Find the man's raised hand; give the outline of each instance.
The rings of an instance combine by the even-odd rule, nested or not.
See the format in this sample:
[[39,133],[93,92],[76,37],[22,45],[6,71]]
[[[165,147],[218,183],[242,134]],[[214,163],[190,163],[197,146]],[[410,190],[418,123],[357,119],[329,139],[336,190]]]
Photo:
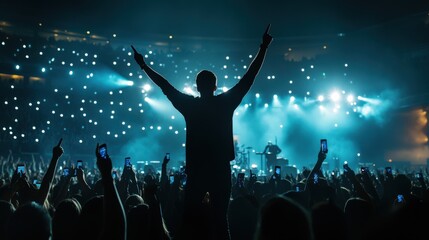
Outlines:
[[265,33],[264,31],[262,46],[264,47],[268,47],[268,46],[271,42],[273,38],[269,33],[269,32],[271,25],[270,23],[267,27]]
[[137,63],[138,63],[141,68],[146,65],[146,64],[142,55],[143,54],[141,54],[131,45],[132,48],[134,53],[134,58]]
[[56,145],[53,149],[53,157],[55,158],[59,158],[64,152],[63,148],[61,146],[63,138],[62,140],[62,137],[59,141],[58,145]]
[[106,152],[106,158],[104,158],[100,155],[99,151],[100,147],[99,143],[97,143],[96,150],[96,155],[97,159],[96,164],[102,176],[102,178],[108,179],[112,178],[111,171],[112,173],[112,162],[108,154]]

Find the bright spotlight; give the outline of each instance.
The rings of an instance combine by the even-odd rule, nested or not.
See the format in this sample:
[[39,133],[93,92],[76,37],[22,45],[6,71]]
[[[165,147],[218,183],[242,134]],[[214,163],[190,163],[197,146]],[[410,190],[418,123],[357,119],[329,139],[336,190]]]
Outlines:
[[348,95],[347,97],[347,101],[350,103],[352,103],[354,100],[354,96],[352,95]]
[[273,97],[273,99],[277,100],[278,99],[278,95],[276,94],[274,94]]
[[332,101],[336,102],[340,100],[341,97],[339,93],[335,91],[336,92],[333,92],[330,96]]
[[371,115],[372,109],[370,106],[366,105],[362,108],[361,112],[364,116],[368,116],[370,113]]
[[251,167],[252,169],[256,169],[257,167],[257,165],[256,164],[252,164]]
[[264,108],[268,108],[269,104],[268,106],[268,103],[265,103],[264,106]]
[[195,93],[191,87],[186,87],[183,89],[185,93],[195,96],[197,95],[196,92]]
[[260,94],[258,93],[256,93],[255,96],[256,98],[260,98]]
[[293,96],[291,96],[289,101],[291,102],[291,103],[295,101],[296,98]]
[[151,86],[149,84],[145,84],[143,87],[144,90],[146,91],[150,91],[151,90]]
[[227,92],[228,90],[228,88],[224,86],[222,89],[223,92]]
[[319,95],[317,99],[319,100],[317,101],[323,102],[324,100],[324,96],[323,95]]

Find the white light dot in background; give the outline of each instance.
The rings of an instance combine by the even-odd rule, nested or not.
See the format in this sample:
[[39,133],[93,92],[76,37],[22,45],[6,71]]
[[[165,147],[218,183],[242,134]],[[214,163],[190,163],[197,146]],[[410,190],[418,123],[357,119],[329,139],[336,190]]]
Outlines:
[[79,143],[82,143],[84,141],[80,140],[79,139]]

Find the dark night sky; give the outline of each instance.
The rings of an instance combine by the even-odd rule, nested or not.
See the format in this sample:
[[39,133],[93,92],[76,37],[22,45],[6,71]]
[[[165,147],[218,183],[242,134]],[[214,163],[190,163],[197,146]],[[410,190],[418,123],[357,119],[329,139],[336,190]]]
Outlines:
[[336,1],[284,1],[266,0],[262,1],[228,0],[209,1],[205,0],[187,0],[177,1],[157,0],[145,1],[131,0],[127,1],[99,0],[86,1],[82,0],[69,1],[47,0],[40,1],[28,0],[17,0],[1,3],[0,14],[2,19],[29,26],[41,21],[47,27],[80,31],[87,29],[100,34],[110,34],[114,32],[126,37],[141,37],[147,34],[168,34],[190,36],[237,38],[259,37],[261,29],[268,23],[273,23],[273,33],[278,37],[286,37],[316,35],[335,34],[341,32],[350,32],[398,19],[428,10],[429,2],[417,0],[392,1],[386,0]]

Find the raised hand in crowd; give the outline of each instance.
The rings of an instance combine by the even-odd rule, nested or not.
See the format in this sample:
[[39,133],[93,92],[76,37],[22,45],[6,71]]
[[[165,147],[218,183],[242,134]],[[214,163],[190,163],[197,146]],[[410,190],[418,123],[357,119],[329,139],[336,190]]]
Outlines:
[[63,148],[61,146],[63,139],[61,138],[56,146],[53,148],[52,153],[52,158],[48,168],[44,176],[40,187],[39,192],[37,199],[35,199],[36,202],[43,206],[44,205],[47,198],[50,190],[52,186],[52,182],[54,177],[56,167],[59,159],[62,155],[64,152]]
[[109,156],[107,152],[107,148],[105,144],[101,145],[97,144],[96,149],[96,164],[99,170],[101,175],[104,192],[103,207],[104,219],[102,231],[101,235],[101,239],[126,239],[126,222],[125,213],[122,204],[118,195],[117,190],[112,177],[112,161]]

